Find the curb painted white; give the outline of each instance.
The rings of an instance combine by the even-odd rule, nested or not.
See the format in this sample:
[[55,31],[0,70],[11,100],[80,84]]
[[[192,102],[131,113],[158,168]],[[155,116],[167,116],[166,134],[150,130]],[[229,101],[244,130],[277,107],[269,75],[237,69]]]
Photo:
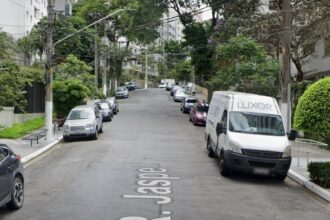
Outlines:
[[307,179],[291,169],[290,169],[288,173],[288,177],[289,177],[306,188],[318,195],[322,198],[328,202],[330,202],[330,192],[326,190],[312,182]]
[[63,136],[61,136],[55,140],[44,147],[26,156],[21,160],[23,164],[24,164],[30,161],[38,156],[42,154],[60,142],[63,138]]

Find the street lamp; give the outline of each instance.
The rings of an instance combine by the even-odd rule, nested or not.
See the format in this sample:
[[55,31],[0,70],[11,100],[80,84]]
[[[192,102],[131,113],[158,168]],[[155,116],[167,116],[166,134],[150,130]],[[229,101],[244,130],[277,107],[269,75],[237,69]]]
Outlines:
[[52,139],[52,131],[53,121],[52,117],[53,107],[53,102],[52,79],[53,76],[52,71],[52,59],[54,52],[55,46],[64,41],[79,33],[92,26],[107,19],[108,18],[117,14],[124,11],[131,11],[137,9],[128,9],[130,8],[119,9],[100,19],[86,26],[75,32],[70,34],[63,38],[53,43],[53,36],[54,14],[54,9],[53,0],[48,0],[48,21],[49,25],[47,33],[47,53],[46,76],[46,91],[45,121],[47,132],[47,139],[50,140]]

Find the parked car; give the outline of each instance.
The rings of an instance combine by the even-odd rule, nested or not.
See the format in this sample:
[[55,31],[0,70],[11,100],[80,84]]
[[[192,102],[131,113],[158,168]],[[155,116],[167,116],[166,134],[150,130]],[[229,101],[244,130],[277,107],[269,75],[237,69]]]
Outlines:
[[160,83],[158,86],[158,88],[166,88],[166,84],[164,83]]
[[178,89],[175,93],[173,97],[173,100],[176,102],[181,102],[188,96],[186,91],[181,89]]
[[119,104],[116,99],[115,97],[111,97],[106,99],[110,104],[113,111],[113,114],[117,114],[119,111]]
[[67,141],[73,138],[91,137],[95,140],[98,139],[98,134],[103,132],[103,119],[102,114],[99,109],[96,105],[89,106],[85,105],[86,106],[78,106],[72,109],[69,114],[63,127],[63,141]]
[[126,81],[125,86],[129,91],[132,91],[136,89],[136,86],[134,82],[127,82]]
[[205,126],[206,125],[207,115],[209,107],[207,103],[203,102],[198,102],[191,108],[190,113],[190,122],[191,120],[194,125],[201,125]]
[[174,95],[178,89],[184,90],[183,89],[182,87],[178,85],[174,85],[171,89],[170,95],[173,96],[174,96]]
[[122,87],[117,87],[116,91],[115,92],[115,97],[118,98],[127,98],[129,97],[129,93],[127,88],[124,86],[120,86]]
[[190,96],[187,97],[182,101],[181,106],[181,111],[184,113],[189,113],[191,108],[193,107],[196,102],[197,104],[197,100],[198,101],[196,97]]
[[96,102],[96,104],[101,112],[102,114],[103,121],[111,121],[113,117],[113,111],[111,105],[108,101],[104,100],[102,101]]
[[4,144],[0,144],[0,207],[1,207],[7,204],[10,209],[18,209],[23,206],[24,198],[24,174],[20,156],[15,154],[10,148],[10,147]]
[[207,143],[207,148],[211,157],[215,156],[219,157],[220,161],[219,165],[220,169],[220,174],[224,176],[229,175],[231,171],[238,171],[260,175],[264,175],[275,176],[278,180],[282,181],[286,178],[291,162],[291,150],[289,140],[294,140],[296,136],[296,132],[292,129],[287,135],[283,123],[283,118],[276,100],[272,97],[243,93],[218,91],[220,92],[214,92],[210,105],[206,125],[205,136]]
[[166,85],[166,91],[171,91],[171,90],[175,84],[170,82],[167,82]]

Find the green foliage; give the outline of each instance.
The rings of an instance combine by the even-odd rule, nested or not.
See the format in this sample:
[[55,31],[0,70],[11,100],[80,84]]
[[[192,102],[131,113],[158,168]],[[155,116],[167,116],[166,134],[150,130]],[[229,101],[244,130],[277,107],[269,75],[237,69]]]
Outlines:
[[53,88],[53,100],[55,112],[56,112],[58,116],[65,117],[74,106],[80,105],[84,103],[84,99],[88,96],[89,92],[89,89],[79,80],[68,80],[64,81],[54,81]]
[[29,36],[25,36],[19,39],[17,45],[20,51],[24,54],[25,60],[27,65],[30,65],[32,57],[36,52],[37,50],[36,46],[35,48],[34,39],[31,37],[34,35],[27,35]]
[[278,75],[279,69],[279,65],[277,61],[267,56],[265,49],[254,40],[252,39],[241,36],[230,39],[229,42],[218,47],[216,51],[216,61],[213,68],[218,70],[216,74],[208,83],[214,90],[223,90],[234,89],[237,91],[246,92],[276,97],[279,91],[279,87],[280,85]]
[[13,39],[10,35],[5,32],[0,32],[0,60],[10,59],[14,57],[15,55],[16,49],[15,44]]
[[174,78],[179,81],[190,81],[191,79],[191,75],[192,67],[190,62],[188,61],[184,61],[186,62],[181,62],[176,65],[175,68],[175,76]]
[[329,115],[330,107],[330,77],[322,79],[311,85],[299,99],[294,119],[294,127],[301,130],[307,131],[311,133],[318,134],[330,145],[330,119]]
[[322,187],[327,188],[329,188],[330,186],[330,162],[312,162],[308,164],[308,171],[310,175],[311,180]]
[[91,74],[92,69],[93,68],[89,66],[84,62],[80,60],[75,56],[71,54],[69,54],[66,58],[64,63],[60,64],[56,69],[55,78],[55,80],[61,81],[74,80],[78,80],[82,82],[82,84],[86,86],[89,90],[88,96],[93,97],[95,97],[97,92],[96,93],[95,82],[95,76]]
[[0,67],[3,69],[0,69],[0,106],[13,106],[17,110],[23,111],[26,104],[26,100],[23,93],[27,80],[23,75],[18,65],[17,64],[10,61],[5,61],[1,63],[0,62]]
[[35,130],[40,128],[44,126],[45,120],[44,122],[44,117],[42,117],[40,118],[32,119],[19,124],[16,124],[9,128],[6,128],[2,130],[0,130],[0,138],[7,138],[16,139],[21,137],[25,135],[26,134],[33,132]]
[[[81,60],[88,62],[92,62],[93,58],[89,53],[93,50],[95,31],[91,28],[87,28],[82,32],[71,37],[55,46],[55,63],[61,63],[65,59],[67,55],[72,54],[76,56]],[[77,16],[63,17],[65,16],[57,16],[54,25],[55,26],[54,35],[53,39],[54,43],[70,34],[71,34],[88,25],[86,21],[82,18]],[[46,46],[47,26],[47,18],[42,18],[38,24],[34,26],[29,36],[31,44],[30,46],[39,52],[39,56],[41,56],[45,50]]]

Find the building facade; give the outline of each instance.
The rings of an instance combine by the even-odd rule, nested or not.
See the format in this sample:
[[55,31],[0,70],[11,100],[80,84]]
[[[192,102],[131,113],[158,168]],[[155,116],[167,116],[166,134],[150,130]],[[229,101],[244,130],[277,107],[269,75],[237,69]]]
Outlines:
[[31,30],[34,25],[43,17],[47,15],[47,0],[1,0],[0,15],[0,27],[1,31],[7,32],[11,35],[16,39],[20,38],[27,35]]

